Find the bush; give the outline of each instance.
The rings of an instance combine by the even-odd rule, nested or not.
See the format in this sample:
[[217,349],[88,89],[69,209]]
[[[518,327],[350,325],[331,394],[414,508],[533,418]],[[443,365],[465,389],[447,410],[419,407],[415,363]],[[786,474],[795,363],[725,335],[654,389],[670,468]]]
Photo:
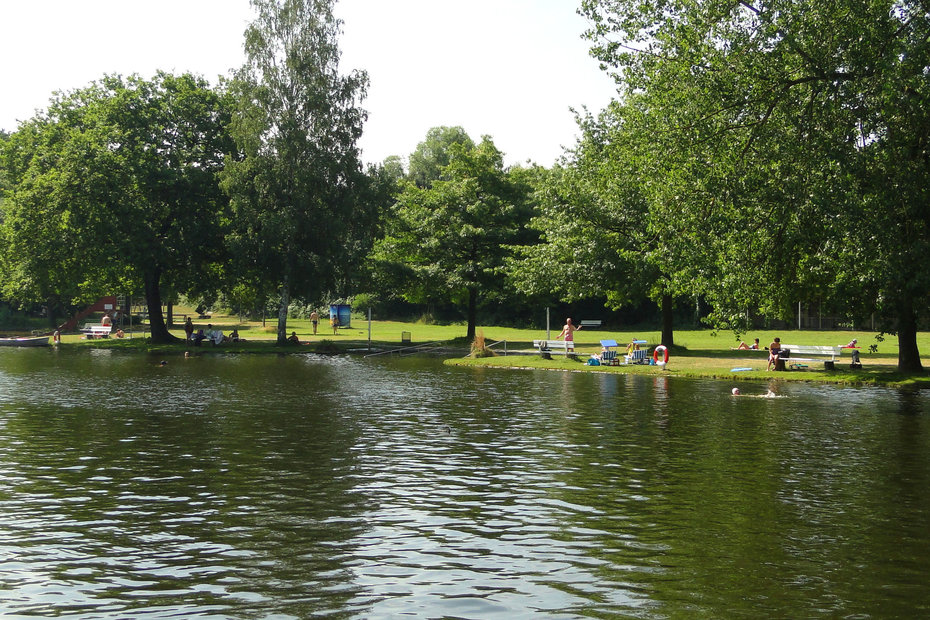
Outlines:
[[360,293],[354,296],[351,303],[353,311],[363,316],[366,316],[370,308],[374,314],[374,309],[378,302],[378,297],[376,294]]
[[314,310],[315,306],[311,304],[307,304],[300,302],[291,302],[288,307],[288,318],[299,319],[308,319],[310,315]]
[[482,330],[479,329],[471,346],[471,357],[476,358],[492,357],[496,355],[494,351],[488,347],[486,345],[485,337]]

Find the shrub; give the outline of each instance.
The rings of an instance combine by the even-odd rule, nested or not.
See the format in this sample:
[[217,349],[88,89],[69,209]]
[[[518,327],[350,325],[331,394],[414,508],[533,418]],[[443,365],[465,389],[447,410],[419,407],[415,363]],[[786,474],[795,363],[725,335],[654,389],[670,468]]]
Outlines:
[[488,347],[486,345],[485,337],[482,330],[479,330],[476,334],[475,338],[471,346],[471,357],[476,358],[492,357],[496,355],[494,351]]

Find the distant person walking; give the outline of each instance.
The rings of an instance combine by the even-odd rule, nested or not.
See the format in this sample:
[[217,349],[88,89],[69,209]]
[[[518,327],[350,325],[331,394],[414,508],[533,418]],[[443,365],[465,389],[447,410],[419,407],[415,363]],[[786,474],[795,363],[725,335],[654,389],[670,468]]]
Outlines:
[[338,316],[339,315],[333,314],[331,317],[331,323],[333,330],[333,334],[336,335],[340,322]]
[[319,320],[319,315],[314,309],[309,316],[312,326],[313,334],[316,335],[317,333],[318,324]]
[[186,341],[191,341],[192,339],[194,329],[191,318],[188,316],[186,319],[184,327]]

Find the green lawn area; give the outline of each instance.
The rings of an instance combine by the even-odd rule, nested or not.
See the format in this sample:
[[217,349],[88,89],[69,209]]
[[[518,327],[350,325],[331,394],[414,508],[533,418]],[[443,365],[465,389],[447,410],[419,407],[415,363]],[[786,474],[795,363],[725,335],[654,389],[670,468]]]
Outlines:
[[[555,355],[553,360],[545,360],[536,355],[511,355],[467,360],[468,344],[465,340],[465,324],[433,325],[392,321],[372,321],[371,342],[374,349],[387,350],[402,347],[402,332],[409,332],[413,344],[440,342],[452,346],[447,363],[476,366],[648,374],[740,380],[775,380],[930,387],[930,374],[915,376],[896,373],[897,338],[890,335],[877,342],[875,333],[863,331],[828,331],[764,330],[745,334],[747,343],[757,336],[764,347],[777,335],[784,344],[807,345],[841,345],[856,337],[859,342],[863,370],[849,370],[849,357],[844,354],[834,371],[824,372],[822,363],[810,363],[806,371],[768,372],[766,352],[732,350],[740,343],[731,332],[715,332],[711,330],[677,330],[667,369],[654,366],[591,367],[584,363],[589,356],[600,351],[600,339],[613,339],[625,344],[634,338],[647,340],[652,346],[661,340],[658,330],[578,330],[575,335],[577,360]],[[62,341],[67,345],[112,347],[181,354],[185,350],[202,353],[238,352],[243,353],[282,352],[275,344],[276,322],[269,319],[264,327],[260,322],[241,322],[233,316],[213,316],[209,321],[227,333],[237,327],[245,342],[224,344],[218,347],[206,344],[196,349],[185,343],[153,346],[144,339],[144,332],[135,331],[122,340],[82,340],[80,334],[66,334]],[[335,335],[327,320],[320,321],[317,336],[313,335],[309,320],[288,320],[288,333],[295,331],[303,344],[283,349],[298,352],[314,351],[339,352],[368,347],[368,321],[353,316],[351,326],[338,329]],[[496,343],[494,350],[511,352],[532,350],[532,340],[547,338],[545,330],[485,326],[478,328],[489,344]],[[930,336],[929,332],[919,334],[918,345],[924,355],[930,355]],[[179,324],[171,332],[183,338],[183,330]],[[553,340],[560,329],[554,326],[549,336]],[[194,326],[206,328],[208,321],[197,321]],[[923,357],[924,368],[930,368],[930,357]],[[733,372],[732,368],[748,368],[753,370]]]

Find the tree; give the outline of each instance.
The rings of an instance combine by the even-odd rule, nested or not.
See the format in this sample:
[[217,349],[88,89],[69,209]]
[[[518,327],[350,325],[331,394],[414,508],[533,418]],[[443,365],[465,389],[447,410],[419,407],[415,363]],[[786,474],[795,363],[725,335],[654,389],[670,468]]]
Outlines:
[[474,143],[461,126],[450,127],[441,126],[429,129],[426,138],[418,144],[415,150],[409,157],[409,178],[419,187],[430,187],[433,182],[441,178],[443,168],[451,162],[453,146],[460,145],[467,150],[475,147]]
[[454,144],[449,150],[449,163],[439,169],[439,177],[426,188],[409,181],[399,195],[391,217],[387,235],[376,244],[374,258],[382,264],[382,269],[393,272],[408,301],[421,303],[442,298],[464,307],[467,321],[467,339],[475,337],[479,300],[499,290],[504,282],[501,272],[504,259],[510,253],[509,246],[519,242],[527,217],[528,188],[509,179],[503,168],[503,156],[486,136],[479,145],[469,148],[466,142]]
[[0,292],[4,298],[24,304],[36,303],[47,304],[50,326],[57,326],[56,319],[71,300],[80,298],[87,285],[81,268],[79,254],[73,250],[81,240],[75,236],[75,230],[51,212],[57,177],[53,172],[36,170],[41,160],[49,163],[50,158],[40,156],[45,150],[43,146],[53,132],[46,123],[35,119],[22,124],[17,131],[0,144],[0,168],[3,172],[3,198],[0,202]]
[[359,186],[367,181],[362,173],[356,143],[361,134],[365,114],[358,106],[367,86],[367,76],[362,72],[340,75],[337,40],[340,22],[333,17],[331,0],[251,0],[258,16],[245,32],[246,63],[237,76],[236,87],[240,106],[232,129],[244,155],[241,159],[229,162],[222,181],[231,198],[234,214],[234,230],[229,239],[239,260],[234,271],[245,280],[276,283],[280,297],[276,342],[286,344],[287,310],[292,296],[315,298],[335,286],[355,246],[352,234],[365,228],[366,205],[359,203]]
[[222,94],[196,76],[159,73],[153,80],[112,76],[52,101],[48,113],[24,125],[12,139],[13,149],[7,157],[13,177],[5,208],[3,231],[7,243],[7,272],[16,275],[11,283],[16,295],[72,302],[105,291],[144,288],[154,342],[172,341],[161,311],[161,288],[164,278],[185,289],[204,284],[202,276],[210,264],[222,261],[222,226],[226,202],[215,177],[232,145],[225,128],[228,123],[228,107]]
[[[615,75],[624,98],[644,98],[649,113],[650,129],[670,175],[663,191],[678,195],[678,218],[689,225],[686,234],[705,254],[690,267],[703,291],[716,302],[718,315],[734,317],[751,306],[786,314],[793,296],[823,296],[860,314],[874,313],[884,329],[898,334],[900,371],[922,370],[916,342],[918,312],[930,298],[930,274],[922,265],[930,243],[930,216],[925,193],[930,181],[928,53],[930,49],[930,20],[922,4],[913,0],[863,2],[846,0],[768,3],[683,0],[672,4],[658,0],[585,0],[580,11],[592,21],[593,54]],[[750,236],[764,250],[747,252],[735,247]],[[759,295],[760,288],[791,293]]]
[[649,190],[649,178],[657,172],[647,167],[643,152],[652,146],[631,126],[635,121],[635,111],[615,102],[596,117],[587,115],[577,118],[583,135],[562,166],[557,166],[549,173],[537,194],[539,213],[531,225],[540,232],[543,242],[516,248],[518,254],[508,262],[508,271],[518,288],[529,294],[553,292],[570,301],[594,297],[606,297],[608,306],[614,309],[652,297],[660,306],[663,319],[662,343],[667,346],[674,344],[672,301],[674,296],[672,268],[667,259],[667,245],[675,242],[664,237],[666,221],[654,215],[663,211],[654,204],[655,197]]

